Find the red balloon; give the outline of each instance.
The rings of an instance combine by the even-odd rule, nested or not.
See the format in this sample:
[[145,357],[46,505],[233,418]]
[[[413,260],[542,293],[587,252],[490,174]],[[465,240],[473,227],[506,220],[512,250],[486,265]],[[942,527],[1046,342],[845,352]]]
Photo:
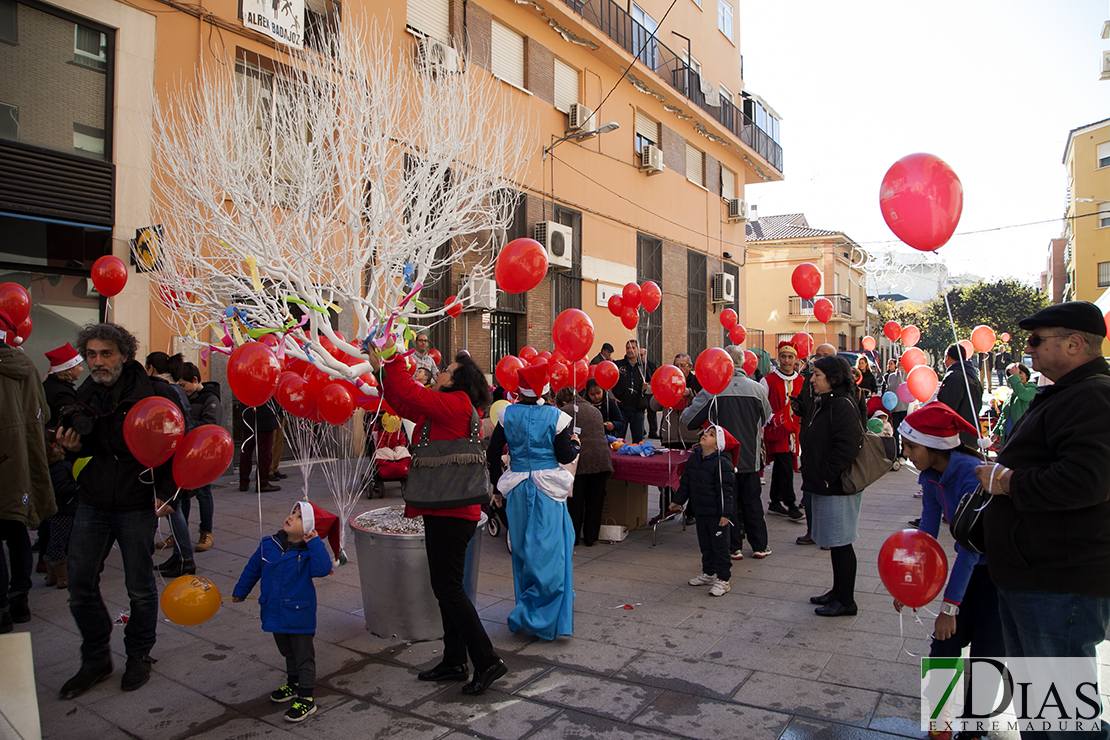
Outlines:
[[884,326],[883,331],[886,338],[893,342],[898,340],[900,337],[902,332],[902,328],[898,322],[893,320],[887,322]]
[[18,326],[16,330],[16,336],[22,340],[26,340],[32,332],[33,328],[33,323],[31,317],[27,316]]
[[650,383],[652,392],[656,400],[665,408],[674,408],[683,397],[686,389],[685,375],[680,369],[673,365],[666,365],[658,368],[652,377]]
[[585,388],[586,382],[591,376],[591,371],[592,367],[587,363],[585,359],[578,359],[574,364],[571,370],[573,384],[576,391],[580,391]]
[[99,293],[107,297],[112,297],[118,294],[125,287],[128,275],[126,266],[119,258],[112,255],[104,255],[94,262],[91,275],[94,286]]
[[524,346],[517,355],[524,364],[530,364],[538,355],[537,350],[530,346]]
[[974,346],[970,341],[965,339],[959,341],[959,345],[963,348],[964,352],[964,359],[970,359],[973,355],[975,350]]
[[878,567],[881,580],[892,596],[901,603],[912,608],[919,608],[928,604],[941,592],[948,574],[947,554],[935,538],[916,528],[895,532],[884,542],[878,557]]
[[550,372],[549,381],[552,391],[557,391],[568,385],[571,381],[571,370],[565,363],[561,362],[549,363]]
[[736,311],[731,308],[724,308],[719,315],[719,320],[722,326],[725,330],[729,330],[737,324],[738,318]]
[[927,360],[925,353],[920,348],[912,347],[906,350],[902,355],[900,361],[902,367],[907,373],[915,367],[926,364]]
[[814,339],[808,332],[799,332],[792,337],[791,342],[796,349],[800,358],[805,358],[811,356],[814,346]]
[[931,154],[915,153],[898,160],[884,175],[880,191],[880,205],[883,217],[889,227],[905,244],[922,251],[934,251],[944,245],[952,236],[961,216],[963,195],[962,184],[952,169],[941,159]]
[[864,336],[861,341],[861,347],[866,351],[874,351],[876,347],[876,341],[873,337],[869,336]]
[[261,406],[272,397],[277,388],[281,370],[281,366],[273,352],[263,344],[258,342],[247,342],[234,350],[229,361],[227,369],[227,381],[234,395],[246,406],[255,407]]
[[322,388],[334,379],[331,376],[314,366],[310,366],[305,370],[304,377],[307,383],[307,387],[308,391],[314,399],[317,398]]
[[805,300],[812,300],[821,289],[822,277],[819,267],[811,263],[802,263],[793,270],[791,281],[795,293]]
[[623,297],[619,294],[615,294],[609,297],[607,304],[608,309],[613,316],[620,318],[623,311]]
[[553,365],[558,363],[562,363],[566,364],[567,360],[560,351],[557,349],[549,353],[548,361],[549,365]]
[[728,335],[732,343],[739,345],[745,341],[746,337],[746,330],[744,326],[737,323],[728,330]]
[[280,384],[275,395],[279,404],[292,415],[301,418],[311,419],[315,417],[317,408],[316,395],[312,393],[306,380],[296,376]]
[[662,297],[660,288],[654,281],[647,281],[640,287],[640,302],[644,309],[649,312],[654,312],[659,305]]
[[926,365],[918,365],[909,371],[906,382],[911,392],[916,399],[924,403],[932,397],[937,388],[939,381],[936,372],[930,367]]
[[908,325],[902,329],[900,339],[905,346],[911,348],[915,346],[920,339],[921,333],[918,327],[914,325]]
[[463,309],[462,304],[455,295],[450,295],[445,301],[446,313],[453,318],[456,318],[461,315]]
[[1011,339],[1011,335],[1009,333],[1003,332],[1000,336],[1001,340],[1005,343],[1009,343]]
[[303,377],[303,376],[310,364],[302,360],[287,355],[285,361],[285,370],[294,373]]
[[981,352],[988,352],[992,350],[997,340],[995,332],[992,328],[986,325],[979,325],[974,328],[971,335],[971,342],[975,349]]
[[638,307],[640,303],[640,296],[641,290],[639,285],[634,282],[630,282],[624,286],[622,293],[623,307]]
[[755,373],[758,368],[759,358],[755,353],[750,350],[745,350],[744,355],[744,361],[742,367],[746,375],[750,376]]
[[519,238],[511,241],[502,248],[498,256],[495,268],[495,280],[501,291],[514,294],[527,292],[540,284],[545,277],[548,267],[548,261],[545,248],[537,241],[527,238]]
[[275,391],[275,397],[277,395],[283,385],[293,379],[297,378],[301,378],[301,376],[286,369],[281,372],[279,376],[278,386],[278,390]]
[[150,468],[163,464],[173,455],[185,433],[185,422],[182,412],[174,402],[160,396],[150,396],[137,401],[126,414],[123,427],[123,432],[126,445],[137,460],[146,467]]
[[213,482],[226,471],[231,462],[234,451],[234,444],[229,433],[219,425],[209,424],[198,427],[189,433],[182,439],[178,450],[174,456],[172,469],[174,480],[180,488],[188,490],[200,488]]
[[545,364],[551,361],[553,357],[553,353],[546,350],[537,354],[530,364],[538,364],[542,360]]
[[30,315],[31,301],[28,291],[18,284],[13,282],[0,283],[0,310],[7,312],[13,323],[18,326]]
[[834,312],[834,308],[832,302],[826,298],[819,298],[814,302],[813,311],[814,317],[823,324],[827,324],[833,316]]
[[597,364],[594,377],[600,387],[606,390],[610,390],[615,386],[619,379],[619,370],[613,362],[607,360]]
[[428,355],[430,356],[437,366],[441,365],[442,361],[442,356],[439,350],[433,348],[428,351]]
[[734,364],[730,355],[724,350],[717,347],[705,349],[699,356],[695,363],[695,373],[703,388],[710,394],[717,394],[723,391],[731,382],[734,372]]
[[495,376],[501,387],[510,392],[517,392],[519,383],[518,370],[525,367],[525,363],[520,359],[511,355],[507,355],[498,362],[495,368]]
[[352,415],[354,408],[354,396],[345,381],[333,381],[324,386],[316,400],[318,412],[323,420],[333,425],[339,425],[345,423]]
[[586,313],[578,309],[571,308],[563,311],[556,317],[552,327],[552,339],[557,349],[568,359],[576,360],[586,355],[592,346],[594,339],[594,327],[591,319]]
[[635,328],[638,323],[638,312],[637,308],[626,305],[622,312],[621,321],[626,328],[630,330]]

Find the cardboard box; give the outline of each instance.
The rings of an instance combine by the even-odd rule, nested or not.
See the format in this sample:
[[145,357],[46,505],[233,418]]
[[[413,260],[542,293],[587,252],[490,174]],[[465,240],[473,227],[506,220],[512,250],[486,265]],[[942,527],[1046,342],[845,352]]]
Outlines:
[[619,480],[609,479],[606,484],[607,491],[602,512],[602,524],[610,523],[623,524],[631,531],[646,525],[648,521],[648,489],[646,485]]

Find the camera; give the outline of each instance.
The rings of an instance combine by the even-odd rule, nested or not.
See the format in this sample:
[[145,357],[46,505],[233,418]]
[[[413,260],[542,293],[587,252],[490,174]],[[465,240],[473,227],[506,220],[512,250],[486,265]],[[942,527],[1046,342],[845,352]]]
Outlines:
[[64,429],[71,429],[80,435],[87,435],[92,432],[97,414],[84,404],[77,403],[62,407],[58,413],[58,427]]

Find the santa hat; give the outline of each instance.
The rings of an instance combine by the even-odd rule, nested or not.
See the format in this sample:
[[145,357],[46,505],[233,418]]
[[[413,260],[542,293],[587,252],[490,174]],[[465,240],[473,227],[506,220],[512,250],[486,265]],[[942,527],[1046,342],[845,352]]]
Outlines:
[[519,386],[518,391],[525,396],[535,398],[544,395],[549,389],[550,370],[546,363],[541,363],[518,369]]
[[294,504],[291,510],[291,514],[296,514],[299,507],[302,520],[302,530],[306,533],[313,531],[315,528],[315,514],[313,505],[306,501],[299,501]]
[[723,453],[730,453],[732,458],[734,467],[738,466],[740,447],[740,443],[721,425],[714,425],[707,422],[703,426],[704,429],[715,429],[717,438],[717,445],[719,450]]
[[17,327],[10,315],[7,311],[0,309],[0,341],[8,341],[7,337],[9,333],[14,338],[16,334]]
[[777,345],[778,353],[781,354],[785,352],[791,353],[796,356],[798,355],[798,351],[795,345],[791,342],[787,340],[781,342]]
[[934,401],[923,406],[916,411],[908,415],[900,425],[898,431],[903,437],[911,442],[934,450],[951,450],[960,446],[961,442],[959,434],[964,431],[978,437],[979,431],[950,407],[938,401]]
[[79,353],[67,342],[65,345],[50,351],[44,353],[50,364],[50,372],[55,373],[64,371],[72,368],[82,363],[82,359]]

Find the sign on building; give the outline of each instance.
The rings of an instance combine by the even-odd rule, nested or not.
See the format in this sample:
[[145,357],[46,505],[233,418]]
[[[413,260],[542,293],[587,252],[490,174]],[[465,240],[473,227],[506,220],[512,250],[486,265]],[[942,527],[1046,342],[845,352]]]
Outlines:
[[242,19],[246,27],[264,34],[290,47],[301,48],[303,40],[305,19],[304,0],[241,0]]

